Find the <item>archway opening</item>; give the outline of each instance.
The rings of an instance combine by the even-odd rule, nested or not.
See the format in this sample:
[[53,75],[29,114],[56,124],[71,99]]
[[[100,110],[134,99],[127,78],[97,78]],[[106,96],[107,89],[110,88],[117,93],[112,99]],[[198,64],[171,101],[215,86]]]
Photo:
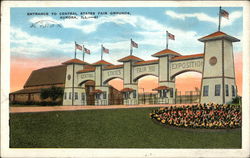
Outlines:
[[155,88],[158,87],[158,77],[151,75],[147,75],[142,77],[137,80],[138,86],[138,103],[141,104],[152,104],[154,101],[154,97],[155,99],[157,95],[157,91],[154,91]]
[[199,101],[200,95],[202,74],[198,72],[190,71],[189,72],[185,72],[177,75],[176,77],[175,75],[175,86],[177,91],[176,92],[176,103],[198,103]]
[[109,101],[109,105],[118,105],[123,104],[123,96],[122,92],[120,92],[123,88],[123,80],[119,78],[113,78],[108,81],[105,82],[109,85],[109,93],[108,97]]
[[119,78],[114,78],[110,80],[107,82],[107,84],[120,91],[121,90],[123,89],[123,80]]

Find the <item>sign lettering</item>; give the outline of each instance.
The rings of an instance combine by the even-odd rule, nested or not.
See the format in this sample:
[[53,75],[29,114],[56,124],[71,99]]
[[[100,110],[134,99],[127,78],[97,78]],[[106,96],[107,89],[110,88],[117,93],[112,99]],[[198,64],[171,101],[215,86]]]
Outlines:
[[121,70],[118,70],[114,71],[110,71],[108,72],[108,76],[121,75]]
[[93,74],[82,74],[81,77],[82,79],[87,78],[93,78],[94,77]]
[[155,70],[155,66],[149,66],[147,67],[140,67],[136,68],[136,72],[138,73],[147,72],[154,72]]
[[203,62],[201,61],[189,61],[185,62],[177,63],[172,63],[171,68],[173,69],[186,68],[184,69],[189,68],[195,68],[203,66]]

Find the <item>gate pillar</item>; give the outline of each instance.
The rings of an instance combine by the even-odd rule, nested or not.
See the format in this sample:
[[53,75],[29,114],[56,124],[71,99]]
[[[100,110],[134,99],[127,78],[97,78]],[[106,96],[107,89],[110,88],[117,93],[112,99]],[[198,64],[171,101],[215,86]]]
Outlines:
[[92,64],[96,67],[95,70],[95,89],[92,93],[94,94],[95,100],[95,105],[109,105],[109,101],[108,97],[109,93],[109,88],[108,86],[103,84],[103,68],[108,65],[112,65],[112,64],[104,60],[101,60]]
[[[171,81],[170,68],[170,60],[172,57],[181,56],[180,54],[176,52],[169,49],[165,49],[152,55],[154,57],[158,57],[159,59],[159,86],[166,86],[167,88],[167,93],[166,97],[165,95],[162,96],[168,98],[166,103],[170,103],[171,104],[175,103],[175,79],[172,79]],[[161,88],[160,88],[163,92],[165,90]],[[157,91],[160,92],[162,91]]]
[[143,60],[135,56],[131,55],[126,57],[125,57],[117,61],[122,62],[123,62],[124,66],[123,70],[124,88],[124,89],[120,91],[123,93],[123,103],[127,105],[131,105],[138,104],[138,83],[133,81],[134,76],[133,71],[133,67],[136,62],[143,61]]

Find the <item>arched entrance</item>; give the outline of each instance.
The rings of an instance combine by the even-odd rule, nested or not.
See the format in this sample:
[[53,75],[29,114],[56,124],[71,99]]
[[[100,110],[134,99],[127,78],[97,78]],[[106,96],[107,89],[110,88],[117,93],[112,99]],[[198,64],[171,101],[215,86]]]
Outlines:
[[104,80],[104,84],[109,86],[109,90],[108,99],[109,105],[119,105],[123,104],[123,97],[122,92],[120,92],[123,88],[123,81],[124,83],[123,79],[116,77],[112,78],[111,78],[105,81]]
[[175,100],[176,103],[199,103],[200,97],[200,88],[202,79],[202,75],[201,72],[193,71],[184,71],[186,72],[178,73],[179,74],[174,76],[175,80],[176,95]]
[[79,85],[79,87],[81,87],[86,91],[82,93],[81,94],[81,105],[94,105],[95,103],[95,98],[93,93],[92,93],[95,89],[95,81],[91,80],[84,80],[86,81],[82,81]]
[[154,75],[150,74],[145,74],[147,75],[143,75],[137,78],[138,90],[138,103],[141,104],[154,104],[157,97],[157,91],[153,90],[155,88],[159,86],[158,81],[158,77]]

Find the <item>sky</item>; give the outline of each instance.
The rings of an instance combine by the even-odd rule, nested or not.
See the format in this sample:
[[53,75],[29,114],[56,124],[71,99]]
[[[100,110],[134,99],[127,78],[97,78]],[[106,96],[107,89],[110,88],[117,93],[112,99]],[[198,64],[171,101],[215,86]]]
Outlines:
[[[36,69],[49,66],[58,65],[65,61],[74,57],[74,42],[83,45],[91,51],[91,55],[86,54],[84,60],[90,63],[100,60],[101,56],[101,45],[110,50],[110,54],[104,54],[103,59],[114,64],[121,64],[116,60],[129,55],[130,47],[130,39],[138,43],[139,47],[133,50],[132,54],[145,60],[156,59],[150,55],[165,49],[166,42],[166,30],[175,36],[175,40],[169,40],[169,49],[176,51],[183,55],[203,53],[203,43],[198,41],[199,38],[217,31],[218,27],[218,7],[150,7],[146,8],[140,7],[132,8],[134,7],[125,8],[121,7],[101,8],[89,7],[81,8],[69,8],[11,8],[11,24],[10,39],[11,43],[10,47],[11,53],[11,91],[15,91],[21,89],[31,72]],[[229,14],[229,20],[222,17],[221,26],[221,31],[237,38],[242,39],[242,7],[223,7]],[[176,81],[177,88],[181,90],[194,90],[194,87],[200,87],[200,82],[201,74],[190,72],[177,76]],[[234,52],[237,86],[241,94],[242,70],[242,42],[234,43]],[[144,89],[150,91],[157,83],[157,79],[152,76],[142,78],[139,82],[139,87],[153,86]],[[74,19],[65,18],[67,14],[72,13],[78,15],[73,15]],[[82,59],[82,52],[77,51],[77,58]],[[114,80],[110,84],[118,84],[122,82],[118,80]],[[36,15],[33,13],[43,13],[43,15]],[[121,14],[112,14],[115,12]]]

